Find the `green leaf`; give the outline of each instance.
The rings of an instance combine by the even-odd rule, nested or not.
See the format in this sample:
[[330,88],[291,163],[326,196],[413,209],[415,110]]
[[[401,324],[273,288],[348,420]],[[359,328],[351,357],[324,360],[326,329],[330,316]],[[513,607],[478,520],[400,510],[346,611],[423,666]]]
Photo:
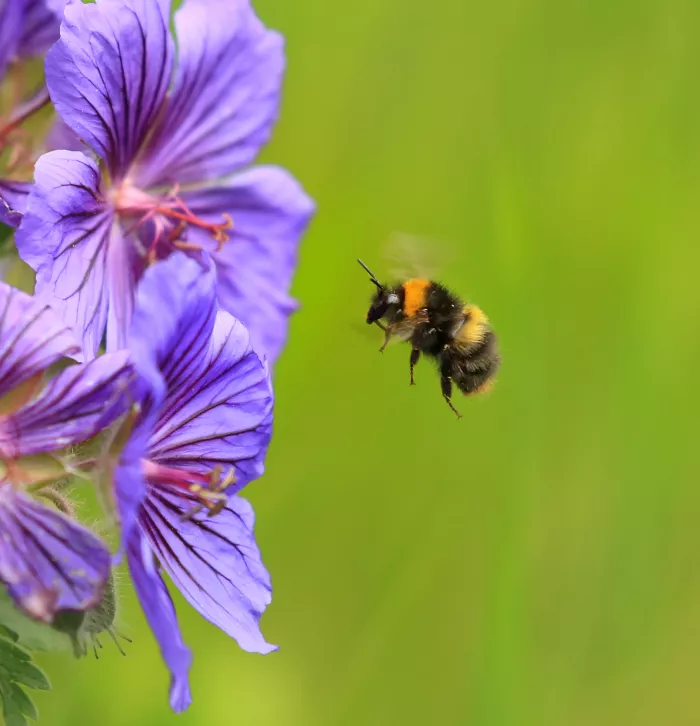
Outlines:
[[0,693],[3,699],[3,713],[5,717],[6,723],[10,723],[13,717],[17,723],[26,723],[25,715],[35,720],[38,715],[35,705],[27,695],[17,684],[10,682],[0,682]]
[[42,671],[31,663],[29,654],[13,643],[0,639],[0,672],[4,671],[11,679],[29,687],[42,690],[48,690],[51,686]]
[[12,640],[13,642],[17,642],[19,638],[18,634],[13,631],[9,628],[3,625],[0,625],[0,637]]
[[44,690],[50,689],[50,684],[44,673],[32,662],[31,654],[17,644],[18,635],[8,627],[0,624],[0,697],[2,701],[2,711],[6,726],[27,726],[27,717],[36,720],[38,715],[36,708],[28,694],[24,691],[22,687]]

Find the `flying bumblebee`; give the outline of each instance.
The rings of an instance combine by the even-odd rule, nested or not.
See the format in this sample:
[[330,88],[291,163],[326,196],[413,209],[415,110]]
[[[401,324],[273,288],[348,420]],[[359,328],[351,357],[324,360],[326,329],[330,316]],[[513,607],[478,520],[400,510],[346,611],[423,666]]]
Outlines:
[[410,358],[410,384],[414,385],[414,369],[422,353],[434,359],[439,367],[442,394],[451,409],[460,419],[461,415],[451,402],[453,382],[464,395],[473,395],[488,391],[500,364],[497,340],[486,316],[476,305],[465,303],[439,283],[426,279],[410,279],[393,286],[383,285],[362,261],[358,260],[376,287],[366,318],[367,324],[377,324],[386,334],[380,352],[384,350],[392,338],[410,342],[412,347]]

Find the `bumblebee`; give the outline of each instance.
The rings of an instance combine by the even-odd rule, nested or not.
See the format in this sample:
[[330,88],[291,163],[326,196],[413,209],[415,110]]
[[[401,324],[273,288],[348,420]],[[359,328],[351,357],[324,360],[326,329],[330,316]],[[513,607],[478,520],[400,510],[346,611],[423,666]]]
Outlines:
[[465,303],[439,283],[425,279],[410,279],[392,287],[382,284],[362,261],[358,260],[376,287],[366,318],[367,324],[376,324],[386,333],[381,353],[393,338],[410,342],[412,347],[410,358],[410,384],[415,385],[414,370],[422,354],[434,359],[439,369],[442,395],[452,411],[460,418],[462,416],[452,403],[453,382],[464,395],[473,395],[485,392],[489,389],[500,364],[497,340],[483,311],[475,305]]

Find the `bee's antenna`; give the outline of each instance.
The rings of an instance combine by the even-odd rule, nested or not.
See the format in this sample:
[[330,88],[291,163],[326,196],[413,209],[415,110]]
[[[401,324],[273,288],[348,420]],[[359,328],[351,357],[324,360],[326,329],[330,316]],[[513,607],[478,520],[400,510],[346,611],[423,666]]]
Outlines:
[[375,276],[371,271],[359,258],[357,261],[369,275],[371,281],[376,285],[379,290],[385,290],[384,286],[379,282]]

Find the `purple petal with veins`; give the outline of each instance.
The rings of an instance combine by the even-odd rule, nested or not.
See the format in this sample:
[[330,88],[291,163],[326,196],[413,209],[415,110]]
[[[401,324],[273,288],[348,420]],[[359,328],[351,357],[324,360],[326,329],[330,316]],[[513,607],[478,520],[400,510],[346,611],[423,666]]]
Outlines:
[[[43,155],[36,165],[34,190],[30,196],[27,211],[16,234],[16,242],[20,257],[37,272],[35,295],[49,301],[61,316],[76,332],[82,341],[84,357],[88,359],[95,356],[101,344],[108,318],[109,285],[107,264],[109,246],[122,244],[120,229],[114,225],[114,213],[102,195],[100,173],[96,163],[80,152],[56,151]],[[118,267],[112,271],[115,278],[129,273]]]
[[23,382],[44,370],[64,357],[78,355],[79,347],[71,330],[61,320],[52,309],[39,300],[4,283],[0,283],[0,396],[4,395]]
[[201,520],[197,518],[185,518],[188,508],[194,504],[194,498],[183,498],[180,492],[172,492],[165,487],[151,488],[141,515],[142,526],[158,559],[190,604],[209,620],[237,641],[240,647],[249,652],[268,653],[278,648],[267,643],[260,632],[259,623],[260,617],[271,600],[271,587],[269,575],[263,564],[253,533],[254,514],[249,502],[237,496],[229,497],[227,504],[216,516]]
[[174,711],[179,712],[186,710],[191,701],[188,679],[188,673],[192,658],[189,650],[184,644],[179,630],[174,606],[164,583],[156,568],[152,551],[140,531],[134,531],[127,548],[127,558],[134,587],[150,626],[159,644],[162,656],[172,675],[170,691],[170,704]]
[[284,67],[283,39],[278,33],[266,29],[252,11],[248,0],[187,0],[174,16],[178,42],[178,61],[173,90],[165,107],[163,117],[148,145],[144,158],[137,163],[136,182],[143,187],[168,183],[188,183],[225,176],[250,164],[268,140],[277,117]]
[[[287,338],[288,318],[298,305],[290,295],[291,282],[297,265],[299,243],[314,212],[314,204],[290,174],[279,167],[262,166],[250,169],[213,188],[187,192],[183,197],[194,214],[205,220],[214,220],[227,211],[234,220],[234,228],[229,232],[230,240],[220,251],[212,251],[217,267],[217,292],[220,305],[241,320],[250,331],[254,349],[273,363],[277,359]],[[200,230],[192,229],[188,238],[205,246],[206,241]]]
[[0,457],[12,458],[51,451],[78,444],[91,438],[108,426],[127,409],[128,401],[128,387],[129,381],[128,352],[122,352],[104,355],[86,364],[72,366],[61,372],[50,381],[36,398],[8,416],[0,417]]
[[114,476],[123,527],[127,523],[128,556],[142,604],[173,676],[171,703],[176,710],[189,701],[185,675],[190,663],[185,657],[172,605],[152,564],[154,554],[192,606],[249,650],[266,654],[273,649],[260,634],[259,619],[270,599],[270,583],[253,536],[253,517],[250,505],[232,494],[261,473],[271,432],[273,400],[269,372],[252,349],[246,328],[228,313],[216,310],[214,267],[206,255],[202,263],[178,253],[148,269],[139,286],[130,339],[133,365],[140,379],[143,398],[141,414],[122,453]]
[[163,465],[197,472],[211,471],[218,466],[235,473],[235,483],[228,491],[237,491],[263,474],[265,453],[271,436],[273,398],[268,372],[250,346],[248,333],[243,325],[224,311],[219,311],[206,350],[202,351],[199,366],[188,366],[186,355],[176,349],[165,377],[167,390],[165,400],[150,440],[149,458]]
[[173,69],[174,44],[168,28],[170,3],[163,0],[122,0],[86,5],[80,2],[70,4],[66,9],[60,39],[48,53],[45,64],[47,84],[57,112],[79,137],[95,150],[106,163],[113,179],[123,178],[156,120],[163,104]]
[[0,579],[7,587],[9,593],[18,606],[32,618],[50,623],[57,611],[65,609],[82,610],[96,606],[101,601],[110,569],[111,560],[108,550],[96,536],[57,511],[44,506],[16,490],[12,484],[0,481]]

